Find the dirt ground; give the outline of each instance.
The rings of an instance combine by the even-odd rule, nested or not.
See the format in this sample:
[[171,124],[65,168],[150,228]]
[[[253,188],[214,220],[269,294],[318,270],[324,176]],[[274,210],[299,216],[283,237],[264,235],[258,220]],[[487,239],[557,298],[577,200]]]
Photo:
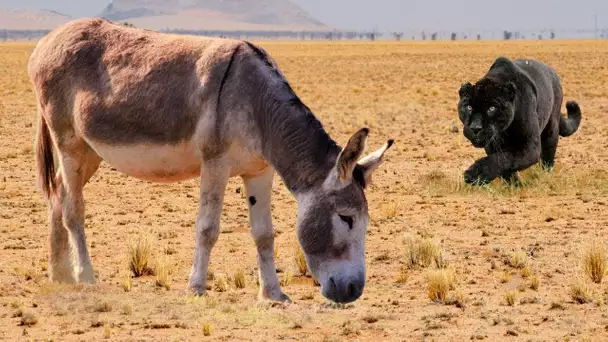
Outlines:
[[[285,291],[295,302],[287,307],[257,302],[255,246],[248,233],[247,208],[239,179],[233,179],[227,190],[220,239],[214,250],[210,267],[217,278],[228,277],[228,291],[211,291],[206,299],[189,296],[187,285],[192,260],[198,191],[197,180],[173,184],[154,184],[126,177],[104,164],[85,188],[87,240],[98,281],[95,286],[60,286],[47,282],[48,229],[45,204],[35,187],[33,147],[36,124],[35,100],[25,69],[33,44],[0,44],[0,340],[229,340],[392,341],[417,340],[460,341],[472,339],[542,341],[569,340],[608,340],[608,285],[592,283],[581,270],[581,249],[591,241],[606,243],[608,215],[608,83],[608,41],[544,41],[540,42],[332,43],[260,43],[273,55],[298,94],[321,120],[332,137],[342,145],[357,128],[370,126],[369,150],[378,147],[390,137],[397,141],[375,178],[375,184],[367,191],[371,216],[367,241],[368,282],[362,299],[343,308],[327,304],[310,278],[299,276],[294,259],[296,202],[277,177],[274,188],[273,215],[277,233],[277,256]],[[515,189],[498,182],[480,190],[463,186],[462,171],[484,154],[467,143],[457,118],[457,93],[461,82],[478,80],[497,56],[538,58],[554,66],[561,76],[566,100],[577,99],[583,111],[583,125],[574,136],[560,140],[555,173],[547,174],[536,168],[523,174],[525,186]],[[456,285],[449,291],[457,306],[431,302],[427,288],[428,269],[407,267],[406,236],[426,238],[440,245],[445,261],[456,273]],[[169,290],[156,286],[154,275],[133,279],[130,293],[123,289],[128,269],[129,242],[143,232],[153,237],[151,265],[162,259],[174,270]],[[238,290],[230,280],[240,267],[246,272],[246,288]],[[588,293],[588,303],[580,304],[571,295],[574,284]],[[509,264],[517,250],[527,263],[526,273]],[[532,279],[540,280],[537,290],[531,289]]]

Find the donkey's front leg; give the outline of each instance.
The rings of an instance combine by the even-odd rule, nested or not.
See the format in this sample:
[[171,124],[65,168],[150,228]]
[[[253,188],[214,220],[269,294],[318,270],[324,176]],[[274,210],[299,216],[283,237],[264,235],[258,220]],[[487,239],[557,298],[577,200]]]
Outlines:
[[199,213],[196,223],[196,241],[193,266],[190,278],[190,288],[198,295],[203,295],[206,290],[206,285],[208,265],[210,260],[210,254],[219,236],[220,228],[220,221],[224,195],[230,174],[230,166],[221,158],[211,161],[204,161],[201,166],[200,203]]
[[265,172],[254,177],[243,176],[249,205],[251,232],[257,248],[258,254],[260,289],[259,299],[265,299],[283,302],[290,302],[290,299],[282,291],[277,277],[274,256],[274,231],[271,220],[271,196],[274,171],[270,166]]

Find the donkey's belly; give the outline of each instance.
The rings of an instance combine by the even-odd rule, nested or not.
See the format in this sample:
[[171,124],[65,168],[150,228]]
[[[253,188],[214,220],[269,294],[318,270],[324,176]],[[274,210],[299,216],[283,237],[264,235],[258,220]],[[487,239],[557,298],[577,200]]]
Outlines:
[[177,145],[163,145],[143,144],[117,147],[98,143],[94,143],[88,142],[92,149],[106,162],[121,172],[134,177],[146,180],[161,182],[169,182],[185,180],[199,177],[201,164],[197,149],[192,143],[181,143]]

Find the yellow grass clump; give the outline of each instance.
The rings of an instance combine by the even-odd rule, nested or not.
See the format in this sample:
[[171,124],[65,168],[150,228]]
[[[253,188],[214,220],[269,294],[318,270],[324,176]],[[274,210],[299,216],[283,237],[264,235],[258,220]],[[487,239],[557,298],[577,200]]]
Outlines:
[[413,268],[417,267],[426,268],[430,266],[434,263],[438,268],[445,268],[446,264],[442,257],[440,246],[428,238],[424,238],[408,236],[405,240],[405,246],[406,264],[409,268]]
[[582,304],[589,303],[593,301],[593,297],[591,288],[582,280],[578,280],[570,286],[570,297],[577,303]]
[[306,275],[308,268],[306,263],[306,259],[304,253],[301,248],[297,245],[296,244],[295,251],[295,263],[298,271],[300,275]]
[[517,296],[517,291],[509,291],[505,293],[505,303],[509,306],[514,306],[516,302]]
[[240,268],[239,268],[234,275],[233,280],[234,286],[238,289],[244,289],[246,286],[246,280],[245,273],[244,269]]
[[130,242],[129,251],[129,268],[135,277],[140,277],[145,275],[149,275],[153,273],[148,264],[151,258],[152,252],[152,234],[142,233]]
[[439,302],[444,303],[448,297],[449,291],[454,288],[456,280],[454,270],[450,269],[438,269],[436,270],[430,270],[427,274],[428,297],[435,302]]
[[170,290],[172,282],[172,272],[173,274],[172,266],[168,259],[163,256],[156,261],[155,266],[154,273],[156,274],[156,278],[155,283],[157,287],[164,288],[167,290]]
[[512,253],[509,260],[509,263],[511,267],[519,269],[523,269],[527,266],[528,260],[527,254],[523,251],[515,251],[517,252]]
[[606,273],[607,267],[607,260],[606,253],[605,249],[601,243],[597,241],[592,241],[583,247],[581,259],[582,267],[584,272],[593,282],[598,284],[601,283],[603,278]]

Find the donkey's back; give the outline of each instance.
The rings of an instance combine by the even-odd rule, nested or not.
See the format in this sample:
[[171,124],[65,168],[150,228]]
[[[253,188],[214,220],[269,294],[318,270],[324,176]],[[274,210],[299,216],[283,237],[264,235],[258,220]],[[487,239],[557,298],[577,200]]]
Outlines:
[[52,112],[62,116],[80,114],[85,117],[72,119],[67,117],[49,117],[49,125],[59,132],[63,125],[81,125],[82,132],[88,139],[118,144],[127,144],[140,142],[175,143],[191,138],[203,110],[213,107],[217,99],[218,89],[233,52],[240,42],[220,39],[206,39],[165,35],[139,29],[126,28],[101,19],[85,19],[72,22],[54,31],[39,43],[30,59],[29,72],[41,104],[55,107]]

